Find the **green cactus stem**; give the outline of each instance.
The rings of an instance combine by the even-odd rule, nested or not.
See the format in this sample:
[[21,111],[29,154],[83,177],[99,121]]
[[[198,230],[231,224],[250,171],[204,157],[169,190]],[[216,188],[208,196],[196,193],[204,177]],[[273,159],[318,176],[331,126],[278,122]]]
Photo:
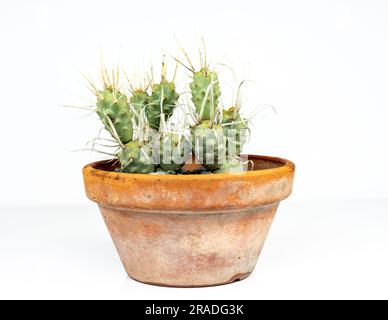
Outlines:
[[150,104],[146,108],[146,114],[150,127],[157,130],[160,128],[161,114],[165,115],[163,120],[166,121],[172,114],[179,98],[179,94],[175,90],[175,85],[173,82],[169,82],[162,78],[162,82],[158,84],[154,84],[152,87],[152,94],[150,98]]
[[218,82],[218,75],[214,72],[209,71],[209,68],[203,67],[198,72],[194,72],[193,81],[190,85],[191,90],[192,94],[192,100],[195,106],[200,122],[204,120],[214,120],[214,119],[221,94],[220,86]]
[[220,169],[225,160],[226,148],[226,141],[223,129],[221,125],[211,125],[210,121],[204,121],[196,126],[192,128],[193,132],[193,143],[196,159],[207,169],[212,171]]
[[234,158],[232,158],[228,157],[228,158],[224,164],[217,170],[212,173],[242,173],[247,171],[247,165],[243,163],[242,162],[241,160]]
[[249,128],[248,125],[248,121],[242,117],[234,107],[231,108],[223,112],[223,125],[224,133],[227,138],[227,153],[229,157],[239,156],[241,153],[244,145],[247,141],[247,137]]
[[134,109],[136,111],[136,115],[135,120],[136,118],[136,123],[139,125],[140,118],[141,114],[146,106],[148,105],[150,101],[150,97],[146,90],[141,89],[137,89],[132,92],[132,95],[129,100],[131,105]]
[[180,172],[186,161],[190,156],[190,141],[186,140],[188,139],[182,135],[174,133],[166,133],[162,135],[160,143],[160,150],[159,148],[160,156],[160,166],[163,170],[168,171]]
[[153,160],[153,151],[151,147],[148,143],[136,141],[133,141],[126,144],[124,149],[121,150],[118,155],[118,159],[121,165],[121,171],[127,173],[138,173],[147,174],[155,172],[156,167]]
[[123,145],[131,141],[133,137],[133,128],[128,100],[126,96],[118,90],[117,90],[112,87],[107,87],[97,95],[98,99],[97,104],[97,113],[106,128],[117,141],[118,138]]

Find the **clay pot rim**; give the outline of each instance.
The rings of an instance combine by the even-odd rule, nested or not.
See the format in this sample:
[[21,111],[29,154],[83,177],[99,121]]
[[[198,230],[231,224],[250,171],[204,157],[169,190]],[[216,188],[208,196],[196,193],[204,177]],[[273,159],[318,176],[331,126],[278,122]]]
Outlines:
[[139,174],[123,173],[99,169],[95,168],[99,165],[112,161],[113,160],[105,160],[94,162],[84,166],[83,171],[86,174],[97,175],[101,174],[105,176],[125,178],[134,178],[149,181],[158,181],[162,180],[169,181],[180,181],[184,180],[188,181],[199,180],[226,180],[235,178],[250,177],[256,177],[270,175],[281,176],[286,173],[295,172],[295,164],[289,160],[282,158],[269,156],[255,155],[248,155],[249,160],[263,160],[281,163],[282,165],[272,168],[253,170],[241,173],[229,173],[207,174],[189,174],[177,175]]

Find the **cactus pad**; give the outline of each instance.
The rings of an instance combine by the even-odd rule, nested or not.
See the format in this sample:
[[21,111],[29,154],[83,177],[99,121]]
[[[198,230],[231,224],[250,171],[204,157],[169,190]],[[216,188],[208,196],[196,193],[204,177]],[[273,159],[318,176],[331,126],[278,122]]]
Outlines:
[[138,142],[140,141],[132,141],[125,145],[125,148],[120,151],[118,155],[118,159],[121,165],[122,172],[129,173],[140,173],[147,174],[155,172],[155,167],[153,159],[153,153],[152,149],[149,144],[143,143]]
[[[192,100],[195,106],[197,114],[200,116],[200,120],[211,120],[214,118],[215,114],[221,94],[220,87],[218,81],[218,77],[216,73],[210,71],[206,68],[202,68],[201,70],[195,73],[194,72],[193,81],[190,86],[192,93]],[[204,105],[204,108],[201,115],[202,106]],[[209,87],[212,85],[212,88]]]
[[190,143],[185,137],[178,134],[172,133],[167,133],[162,136],[160,143],[160,167],[166,171],[170,171],[179,172],[187,160],[190,156],[190,150],[191,152]]
[[198,125],[193,128],[193,144],[196,158],[205,168],[213,171],[219,169],[225,160],[226,148],[226,141],[223,129],[221,125],[215,125],[211,126],[210,121],[204,121]]
[[138,125],[139,123],[139,118],[143,110],[147,105],[150,101],[150,97],[146,91],[141,89],[138,89],[133,92],[133,94],[130,99],[130,102],[136,112],[136,121]]
[[248,121],[239,115],[239,114],[234,107],[233,107],[223,112],[223,123],[224,133],[227,138],[227,154],[232,157],[240,154],[244,145],[247,141],[248,128]]
[[[133,128],[131,119],[131,115],[127,97],[119,91],[110,87],[109,87],[99,92],[97,104],[97,113],[103,123],[105,127],[112,135],[115,139],[120,138],[121,143],[125,144],[131,141],[133,137]],[[112,131],[111,124],[113,125],[118,137],[114,136]]]
[[242,173],[247,171],[247,165],[243,164],[240,160],[233,158],[228,158],[226,162],[217,170],[212,173]]
[[[177,101],[179,97],[175,90],[175,84],[171,82],[163,81],[159,84],[153,85],[152,90],[152,94],[150,100],[150,104],[146,108],[146,113],[150,127],[155,129],[159,129],[161,117],[161,112],[162,110],[166,121],[171,115],[176,105]],[[163,94],[162,109],[161,111],[161,102],[162,96]]]

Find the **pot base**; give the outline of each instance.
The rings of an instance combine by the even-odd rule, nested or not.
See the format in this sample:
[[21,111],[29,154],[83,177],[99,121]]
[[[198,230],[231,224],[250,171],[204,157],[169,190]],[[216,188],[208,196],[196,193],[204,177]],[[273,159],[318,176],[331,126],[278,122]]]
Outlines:
[[222,283],[207,284],[201,285],[190,285],[192,286],[184,285],[179,285],[167,284],[159,283],[145,282],[137,279],[129,275],[128,274],[129,278],[135,281],[140,283],[149,285],[154,286],[170,288],[198,288],[213,287],[226,285],[245,280],[246,279],[252,274],[250,273],[247,273],[243,274],[239,274],[235,276],[230,280],[226,282]]

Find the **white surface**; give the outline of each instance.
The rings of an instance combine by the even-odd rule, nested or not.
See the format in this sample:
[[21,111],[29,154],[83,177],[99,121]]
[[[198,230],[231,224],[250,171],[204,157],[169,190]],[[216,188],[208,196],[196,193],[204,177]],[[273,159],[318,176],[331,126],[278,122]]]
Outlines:
[[388,254],[388,205],[388,201],[325,202],[298,203],[289,199],[281,205],[255,272],[246,280],[227,286],[197,289],[177,289],[149,286],[135,282],[126,276],[98,210],[95,206],[10,209],[2,208],[0,215],[0,250],[1,254],[0,273],[0,298],[48,298],[81,299],[85,298],[126,299],[274,299],[290,298],[294,299],[381,298],[388,299]]
[[[316,1],[307,0],[239,1],[231,0],[215,1],[199,0],[185,6],[182,1],[74,0],[63,1],[43,0],[16,0],[0,2],[0,59],[1,117],[0,135],[2,139],[0,166],[14,169],[2,171],[0,190],[0,205],[86,205],[79,168],[99,157],[85,153],[70,153],[97,135],[100,125],[95,117],[78,119],[85,114],[78,110],[60,108],[59,104],[88,104],[91,96],[76,68],[97,77],[101,47],[107,64],[116,63],[121,49],[121,61],[131,75],[143,73],[152,61],[157,65],[163,52],[180,55],[173,36],[174,32],[195,58],[201,35],[207,40],[209,55],[217,62],[226,62],[236,70],[238,77],[257,81],[249,84],[247,110],[262,104],[270,104],[276,107],[279,117],[257,120],[249,150],[253,153],[283,156],[296,162],[298,167],[294,198],[299,200],[373,198],[387,197],[388,183],[388,170],[382,169],[388,161],[387,135],[388,101],[388,2],[383,0],[338,0]],[[15,178],[23,170],[23,182]]]

